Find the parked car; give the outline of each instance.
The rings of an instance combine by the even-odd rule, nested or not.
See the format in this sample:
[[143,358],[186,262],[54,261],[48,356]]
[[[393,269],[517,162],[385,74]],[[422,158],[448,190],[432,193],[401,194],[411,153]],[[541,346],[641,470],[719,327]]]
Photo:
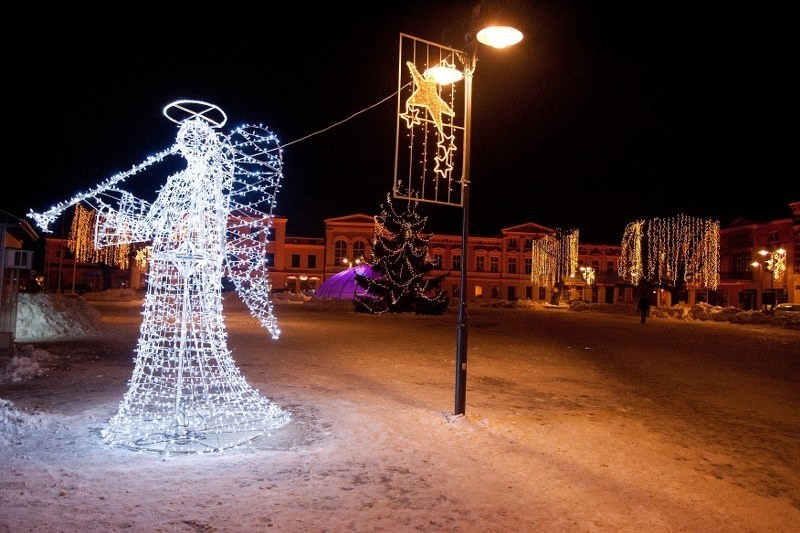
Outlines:
[[775,306],[774,310],[777,312],[785,311],[790,312],[800,312],[800,304],[794,303],[780,303]]

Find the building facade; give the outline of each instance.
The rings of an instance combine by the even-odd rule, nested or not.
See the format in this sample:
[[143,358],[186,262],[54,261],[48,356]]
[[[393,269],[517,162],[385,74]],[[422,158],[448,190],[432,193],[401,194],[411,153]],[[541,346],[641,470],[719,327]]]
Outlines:
[[39,238],[38,233],[24,220],[0,210],[0,352],[8,351],[12,346],[16,333],[18,295],[21,290],[26,290],[29,282],[33,259],[33,252],[26,248]]
[[[523,299],[546,302],[581,300],[593,303],[634,303],[639,289],[618,275],[621,248],[619,244],[599,244],[579,243],[576,274],[558,287],[537,284],[531,277],[533,241],[555,233],[553,229],[530,222],[500,230],[496,236],[471,236],[468,240],[467,269],[467,299],[472,302]],[[662,305],[706,303],[743,309],[763,309],[781,302],[800,303],[800,272],[795,260],[800,249],[800,201],[789,205],[793,216],[764,223],[755,223],[741,219],[720,230],[720,282],[715,291],[689,284],[676,293],[659,290],[654,304]],[[325,220],[325,237],[299,237],[286,234],[287,218],[275,216],[267,247],[267,257],[273,289],[313,295],[316,288],[333,275],[360,262],[371,262],[371,246],[375,221],[372,215],[354,214]],[[141,288],[147,277],[134,266],[127,272],[94,265],[75,264],[63,239],[47,239],[44,267],[48,291],[67,290],[75,284],[86,284],[93,290],[124,287]],[[433,235],[429,242],[429,253],[438,266],[431,276],[443,276],[442,289],[454,300],[459,293],[462,258],[461,235]],[[782,249],[782,271],[777,273],[766,261]]]

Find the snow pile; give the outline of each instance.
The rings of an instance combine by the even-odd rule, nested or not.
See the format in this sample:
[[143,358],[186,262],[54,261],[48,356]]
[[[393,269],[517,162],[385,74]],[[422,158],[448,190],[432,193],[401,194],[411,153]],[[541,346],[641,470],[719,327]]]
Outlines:
[[16,342],[23,342],[77,339],[95,336],[100,332],[101,317],[100,313],[89,305],[81,296],[64,294],[60,295],[41,293],[21,293],[18,302],[16,330]]
[[45,371],[42,364],[56,360],[55,356],[44,350],[38,349],[31,345],[24,345],[15,348],[9,361],[7,361],[4,365],[0,359],[0,384],[9,383],[16,383],[37,377],[43,375]]
[[0,447],[4,447],[10,445],[19,443],[20,439],[27,429],[37,429],[41,427],[43,422],[40,416],[26,414],[16,409],[11,401],[0,399]]

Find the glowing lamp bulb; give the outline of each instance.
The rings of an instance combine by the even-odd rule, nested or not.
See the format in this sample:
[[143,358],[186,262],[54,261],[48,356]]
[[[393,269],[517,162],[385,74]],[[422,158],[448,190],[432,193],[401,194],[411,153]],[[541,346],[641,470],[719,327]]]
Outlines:
[[425,70],[424,74],[425,78],[434,80],[439,85],[448,85],[460,81],[464,77],[462,72],[454,67],[443,65],[439,65]]
[[496,48],[501,49],[517,44],[522,40],[523,35],[518,29],[508,26],[489,26],[478,31],[476,36],[478,41],[482,43]]

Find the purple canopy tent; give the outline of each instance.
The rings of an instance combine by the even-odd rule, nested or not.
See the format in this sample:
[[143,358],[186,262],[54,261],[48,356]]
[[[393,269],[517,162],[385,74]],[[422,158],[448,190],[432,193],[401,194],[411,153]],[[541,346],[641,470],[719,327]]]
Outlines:
[[344,270],[336,274],[322,283],[315,292],[314,297],[320,299],[353,300],[356,295],[369,295],[365,290],[357,286],[355,279],[357,273],[373,279],[380,278],[379,274],[375,273],[368,265],[358,265],[358,266]]

